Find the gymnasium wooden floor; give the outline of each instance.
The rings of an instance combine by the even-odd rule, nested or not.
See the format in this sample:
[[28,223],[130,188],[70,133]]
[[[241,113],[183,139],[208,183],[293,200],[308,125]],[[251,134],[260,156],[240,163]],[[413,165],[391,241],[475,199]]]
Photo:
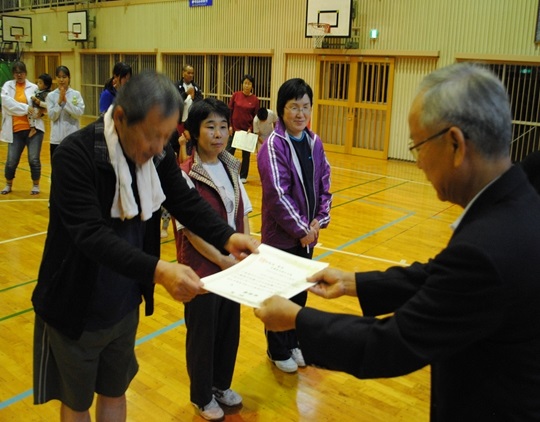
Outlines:
[[[438,201],[433,189],[413,163],[375,160],[328,152],[332,170],[333,205],[329,229],[321,231],[320,244],[315,250],[315,258],[345,269],[358,270],[384,269],[390,265],[405,265],[417,260],[426,260],[444,247],[451,233],[449,225],[461,212],[460,208]],[[242,307],[241,339],[232,387],[244,397],[243,408],[226,414],[226,422],[329,421],[349,422],[427,421],[429,417],[429,367],[408,375],[392,379],[360,380],[346,374],[309,367],[291,375],[280,372],[266,358],[263,327],[250,308]],[[26,153],[22,156],[12,194],[0,197],[0,304],[0,421],[53,421],[59,419],[57,401],[36,407],[32,403],[32,339],[34,315],[30,298],[35,285],[47,228],[50,181],[49,144],[45,142],[42,149],[43,171],[40,196],[30,196],[31,183]],[[182,304],[173,301],[159,286],[156,290],[156,310],[154,316],[141,318],[136,349],[141,369],[128,390],[128,420],[136,422],[202,421],[189,401],[189,386],[185,363],[185,329]],[[257,172],[255,154],[252,154],[250,174],[246,187],[254,208],[250,216],[251,231],[255,236],[259,235],[261,190]],[[328,301],[309,295],[308,306],[335,312],[361,314],[357,301],[349,297]],[[175,248],[172,233],[162,242],[162,258],[175,261]],[[0,143],[0,163],[3,169],[7,152],[6,144]]]

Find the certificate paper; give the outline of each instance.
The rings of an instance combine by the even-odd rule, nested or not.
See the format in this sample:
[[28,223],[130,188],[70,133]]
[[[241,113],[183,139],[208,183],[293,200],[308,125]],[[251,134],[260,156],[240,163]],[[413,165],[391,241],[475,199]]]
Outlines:
[[259,254],[252,254],[237,264],[225,270],[201,279],[204,284],[204,288],[209,291],[239,303],[257,308],[266,298],[277,295],[290,298],[315,284],[306,281],[307,277],[328,266],[328,264],[296,256],[264,244],[258,246]]
[[235,132],[232,143],[232,147],[251,152],[254,152],[257,144],[258,139],[258,135],[250,132],[251,133],[241,130]]

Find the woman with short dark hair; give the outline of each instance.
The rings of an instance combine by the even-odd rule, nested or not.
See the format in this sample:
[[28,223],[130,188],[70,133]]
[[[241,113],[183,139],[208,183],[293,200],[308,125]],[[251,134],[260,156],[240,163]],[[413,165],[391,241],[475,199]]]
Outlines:
[[[227,149],[233,156],[236,149],[231,147],[233,133],[241,130],[249,132],[253,132],[253,120],[259,108],[259,99],[253,93],[254,77],[246,73],[242,79],[242,90],[234,93],[231,98],[228,105],[231,111],[231,125],[229,131],[231,138]],[[242,150],[242,160],[240,174],[242,183],[246,183],[249,171],[250,157],[250,152]]]
[[[32,101],[32,97],[38,88],[35,84],[27,80],[27,72],[25,64],[20,61],[15,61],[12,66],[13,79],[6,82],[1,89],[2,115],[2,130],[0,136],[0,140],[9,143],[5,169],[6,186],[0,193],[4,196],[12,191],[13,180],[24,148],[28,147],[28,158],[33,184],[30,194],[35,195],[40,193],[39,185],[41,173],[40,153],[45,129],[44,123],[40,116],[35,115]],[[35,133],[30,137],[30,125],[29,116],[34,118]]]

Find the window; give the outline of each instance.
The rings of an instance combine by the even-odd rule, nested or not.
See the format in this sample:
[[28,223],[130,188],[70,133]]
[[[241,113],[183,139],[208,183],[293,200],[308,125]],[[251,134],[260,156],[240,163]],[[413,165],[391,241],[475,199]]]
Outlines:
[[540,150],[540,67],[532,65],[498,64],[486,65],[491,70],[501,79],[507,90],[510,99],[513,122],[512,135],[511,156],[513,161],[520,161],[531,152]]

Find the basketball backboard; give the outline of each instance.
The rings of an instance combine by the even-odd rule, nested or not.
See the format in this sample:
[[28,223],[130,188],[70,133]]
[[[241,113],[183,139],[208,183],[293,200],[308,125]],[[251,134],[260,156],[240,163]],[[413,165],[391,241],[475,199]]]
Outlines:
[[2,15],[2,40],[6,42],[10,42],[14,41],[19,42],[32,43],[32,23],[31,18],[25,17],[21,17]]
[[305,37],[315,37],[319,35],[319,32],[314,24],[330,24],[330,32],[326,34],[326,37],[343,37],[347,38],[351,36],[352,18],[352,0],[306,0],[307,4],[305,28]]
[[75,11],[67,13],[68,21],[68,30],[66,31],[68,35],[68,41],[87,41],[88,37],[88,24],[87,11]]

